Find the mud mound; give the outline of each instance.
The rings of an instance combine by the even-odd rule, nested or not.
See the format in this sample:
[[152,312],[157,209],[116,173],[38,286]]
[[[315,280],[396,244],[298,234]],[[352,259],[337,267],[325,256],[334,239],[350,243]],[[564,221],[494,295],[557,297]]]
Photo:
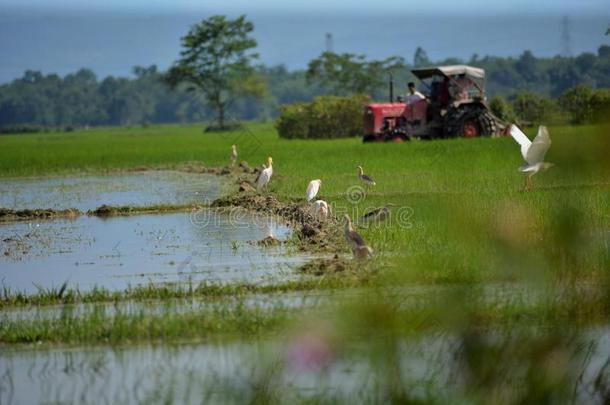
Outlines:
[[276,238],[272,236],[268,236],[261,240],[256,242],[257,245],[266,247],[270,247],[277,246],[281,244],[281,241]]
[[322,276],[332,274],[342,273],[348,271],[352,271],[356,269],[355,263],[336,255],[332,258],[328,259],[315,259],[299,267],[298,270],[300,273],[317,276]]
[[261,213],[279,217],[294,228],[296,236],[302,242],[301,249],[306,250],[330,250],[335,251],[340,249],[341,235],[340,227],[335,218],[329,218],[325,221],[321,221],[312,214],[310,205],[303,203],[282,203],[276,197],[269,195],[240,193],[224,197],[214,201],[211,206],[216,208],[239,207]]
[[105,204],[90,212],[91,215],[100,216],[108,216],[112,215],[116,212],[116,208],[113,207]]
[[48,209],[32,209],[16,210],[4,208],[0,208],[0,221],[13,221],[18,220],[41,219],[64,218],[73,218],[82,215],[82,212],[77,209],[66,209],[62,210]]
[[194,204],[174,205],[154,205],[141,207],[127,206],[113,206],[104,204],[96,209],[87,211],[86,214],[90,216],[104,217],[113,216],[144,214],[168,213],[177,212],[187,212],[200,207],[200,206]]

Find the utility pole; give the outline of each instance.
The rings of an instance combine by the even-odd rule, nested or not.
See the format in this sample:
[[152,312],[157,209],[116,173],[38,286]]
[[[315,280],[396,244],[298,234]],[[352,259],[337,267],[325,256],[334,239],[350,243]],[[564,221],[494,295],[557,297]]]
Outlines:
[[333,39],[332,33],[326,33],[326,52],[330,53],[334,53]]

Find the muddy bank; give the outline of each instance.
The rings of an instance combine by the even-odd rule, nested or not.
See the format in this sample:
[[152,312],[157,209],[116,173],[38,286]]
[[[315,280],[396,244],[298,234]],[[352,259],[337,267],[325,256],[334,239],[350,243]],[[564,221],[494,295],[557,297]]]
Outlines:
[[22,220],[43,219],[66,218],[75,218],[83,214],[80,210],[72,208],[63,210],[47,209],[29,209],[17,210],[5,208],[0,208],[0,222],[15,221]]
[[343,273],[351,273],[358,269],[358,262],[337,256],[339,255],[335,255],[331,258],[324,258],[314,259],[306,263],[298,268],[298,271],[303,274],[318,276],[333,275]]
[[0,223],[5,222],[36,220],[69,219],[75,219],[82,216],[97,217],[125,216],[132,215],[189,212],[195,210],[202,209],[203,205],[189,204],[184,205],[157,205],[140,207],[103,205],[93,210],[83,211],[73,208],[63,210],[49,209],[30,209],[16,210],[4,208],[0,208]]
[[325,220],[319,220],[313,213],[310,205],[303,203],[287,203],[279,201],[275,196],[243,192],[217,199],[210,205],[212,208],[229,209],[238,207],[244,209],[280,218],[284,222],[292,227],[300,249],[308,251],[331,252],[342,250],[342,232],[340,224],[332,217]]

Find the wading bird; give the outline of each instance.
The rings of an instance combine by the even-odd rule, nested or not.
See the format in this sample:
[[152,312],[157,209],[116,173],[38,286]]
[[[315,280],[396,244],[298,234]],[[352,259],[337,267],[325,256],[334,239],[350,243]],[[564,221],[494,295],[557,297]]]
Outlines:
[[345,214],[345,223],[344,232],[346,240],[351,249],[353,254],[355,258],[360,259],[372,258],[373,254],[373,250],[368,246],[360,234],[359,234],[353,229],[352,222],[349,215]]
[[237,155],[236,145],[232,145],[231,162],[231,166],[235,166],[237,160],[238,154]]
[[363,169],[361,166],[357,166],[359,172],[358,176],[361,181],[368,187],[377,185],[376,184],[376,182],[369,176],[365,174],[364,173]]
[[551,140],[546,126],[539,126],[538,133],[533,142],[515,125],[511,125],[510,134],[521,147],[521,153],[526,163],[520,168],[520,172],[527,173],[526,177],[525,190],[530,190],[532,187],[532,176],[542,170],[544,171],[553,166],[553,163],[544,162],[544,158],[551,145]]
[[306,198],[309,203],[317,194],[320,188],[321,184],[322,183],[320,179],[315,179],[310,182],[307,188],[306,193]]
[[257,180],[257,190],[260,191],[263,187],[267,188],[267,186],[271,178],[273,173],[272,162],[272,157],[268,157],[267,162],[267,166],[261,173]]
[[380,222],[386,220],[390,215],[390,208],[394,207],[395,205],[391,203],[387,203],[384,207],[373,210],[365,214],[360,218],[360,222]]
[[316,200],[314,203],[314,212],[317,217],[326,219],[328,216],[330,212],[329,206],[328,205],[325,201],[321,200]]

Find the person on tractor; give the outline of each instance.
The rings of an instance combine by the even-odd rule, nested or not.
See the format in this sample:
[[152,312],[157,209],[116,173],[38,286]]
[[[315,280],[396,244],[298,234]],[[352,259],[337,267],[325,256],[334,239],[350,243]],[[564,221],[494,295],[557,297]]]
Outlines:
[[451,88],[450,92],[451,94],[451,98],[455,100],[467,100],[469,97],[469,92],[472,86],[471,80],[468,80],[464,74],[459,74],[454,80],[454,84]]
[[449,77],[445,76],[442,83],[440,87],[438,101],[439,99],[440,106],[445,107],[449,104],[451,97],[449,89],[450,85],[450,81]]
[[419,100],[425,99],[425,96],[417,90],[414,83],[413,82],[409,82],[407,86],[408,90],[408,91],[405,97],[405,100],[407,104],[411,104]]

